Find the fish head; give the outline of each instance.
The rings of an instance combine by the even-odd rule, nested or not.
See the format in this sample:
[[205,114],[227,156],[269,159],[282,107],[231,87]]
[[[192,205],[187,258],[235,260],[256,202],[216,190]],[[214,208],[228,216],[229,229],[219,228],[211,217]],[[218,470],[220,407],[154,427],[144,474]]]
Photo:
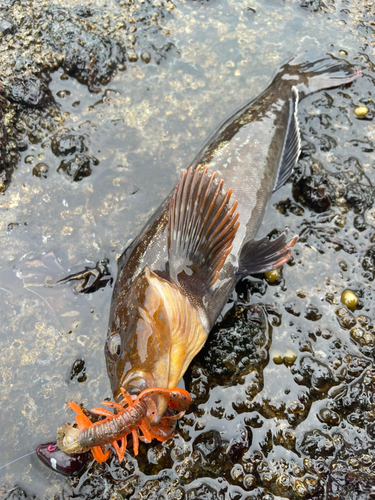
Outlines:
[[[195,354],[201,349],[209,333],[203,325],[198,310],[184,292],[177,285],[158,275],[145,267],[125,295],[117,294],[105,348],[107,367],[115,399],[122,399],[121,387],[132,395],[137,395],[145,389],[156,388],[172,389],[176,388]],[[156,395],[152,397],[156,407],[152,424],[156,424],[166,411],[169,401],[166,397]]]

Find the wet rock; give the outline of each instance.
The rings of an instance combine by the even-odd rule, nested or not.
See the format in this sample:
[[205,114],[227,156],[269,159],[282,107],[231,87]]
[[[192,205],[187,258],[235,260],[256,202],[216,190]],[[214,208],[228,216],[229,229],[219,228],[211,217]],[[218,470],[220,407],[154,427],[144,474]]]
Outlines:
[[356,229],[361,232],[366,230],[368,226],[367,225],[364,216],[361,214],[357,215],[356,215],[354,219],[353,224],[355,228]]
[[86,267],[84,271],[80,271],[64,278],[58,281],[57,284],[61,284],[75,281],[79,282],[75,285],[74,290],[77,293],[92,293],[112,282],[112,278],[106,278],[111,275],[108,269],[109,259],[101,259],[96,264],[94,268],[90,267]]
[[105,84],[109,82],[112,75],[117,66],[124,63],[125,59],[125,54],[119,42],[101,35],[89,30],[85,24],[77,19],[73,19],[68,10],[56,7],[52,7],[48,11],[51,18],[49,25],[49,42],[53,49],[58,51],[64,53],[64,59],[62,65],[64,69],[69,75],[73,76],[80,82],[88,85],[89,91],[97,91],[100,84]]
[[368,248],[362,261],[362,266],[365,271],[366,271],[365,276],[369,281],[373,281],[375,276],[375,246],[370,246],[372,247]]
[[336,311],[337,319],[340,325],[343,329],[348,330],[352,328],[356,325],[356,320],[354,315],[345,307],[341,307]]
[[[38,497],[32,494],[30,495],[25,492],[22,488],[17,485],[11,488],[10,488],[6,491],[2,491],[3,489],[1,486],[0,489],[0,496],[1,500],[38,500]],[[5,485],[4,484],[4,490],[5,488],[6,489]]]
[[316,391],[323,393],[327,392],[332,386],[336,385],[340,382],[330,369],[330,368],[320,361],[316,360],[311,356],[302,356],[298,373],[302,378],[303,384],[311,388]]
[[235,377],[239,372],[243,375],[249,372],[254,365],[259,369],[266,360],[266,354],[265,350],[268,340],[268,323],[263,309],[259,306],[251,306],[245,308],[239,307],[232,311],[230,311],[221,324],[219,324],[216,331],[212,334],[208,350],[203,351],[203,357],[202,364],[206,367],[212,376],[220,377],[223,383],[228,383],[228,377]]
[[85,144],[86,137],[83,135],[78,135],[71,133],[60,133],[52,139],[51,148],[53,153],[57,156],[66,156],[87,151],[88,148]]
[[199,435],[194,441],[193,445],[193,449],[199,451],[202,457],[205,461],[210,462],[216,459],[219,455],[221,450],[222,442],[221,437],[219,431],[212,431],[204,432]]
[[0,83],[0,172],[5,170],[7,165],[6,162],[6,158],[7,134],[6,129],[4,125],[3,118],[3,111],[5,104],[5,100],[1,95],[1,93],[2,87]]
[[78,382],[85,382],[87,379],[86,371],[86,367],[84,359],[78,359],[76,360],[75,360],[71,368],[68,373],[67,380],[68,378],[68,382],[71,381],[75,380]]
[[344,359],[344,360],[347,365],[347,375],[351,377],[355,378],[361,375],[369,364],[369,362],[363,358],[358,356],[347,355]]
[[300,6],[305,9],[314,12],[327,12],[327,7],[325,3],[321,0],[303,0],[300,2]]
[[314,430],[305,434],[301,445],[301,449],[303,453],[310,457],[314,459],[333,456],[335,452],[335,447],[332,439],[329,435],[325,434],[318,430]]
[[331,409],[337,413],[341,419],[350,422],[350,424],[361,428],[367,441],[373,439],[373,427],[375,420],[375,412],[374,408],[375,394],[375,372],[373,368],[365,369],[366,360],[362,359],[362,363],[359,359],[359,361],[362,366],[362,370],[358,370],[356,374],[356,380],[342,393],[341,397],[337,397],[330,405]]
[[330,409],[326,408],[322,408],[319,412],[318,415],[318,419],[322,422],[327,424],[330,426],[336,426],[340,423],[340,419],[337,413],[330,410]]
[[218,491],[209,485],[204,483],[198,487],[189,489],[186,493],[186,499],[189,500],[224,500],[224,494]]
[[373,188],[364,185],[358,184],[351,184],[346,188],[344,196],[348,204],[354,207],[358,212],[362,212],[373,204],[374,192]]
[[327,500],[371,500],[375,499],[375,473],[359,471],[354,469],[344,462],[333,463],[327,482]]
[[158,64],[159,64],[164,60],[172,56],[176,56],[177,52],[174,44],[170,42],[167,43],[162,45],[163,46],[158,47],[154,44],[151,44],[151,47],[154,53],[154,59],[157,65]]
[[11,150],[8,131],[4,123],[5,113],[10,103],[3,97],[4,91],[3,87],[0,82],[0,193],[5,192],[10,181],[12,173],[16,163],[16,157],[13,151],[13,155]]
[[4,17],[0,17],[0,36],[11,35],[9,34],[14,34],[16,30],[16,26],[8,19]]
[[77,154],[73,159],[67,160],[63,160],[60,164],[57,170],[58,172],[62,171],[63,172],[74,181],[78,182],[86,177],[90,176],[92,172],[93,166],[98,166],[99,162],[96,158],[92,157],[82,154]]
[[25,76],[16,76],[11,80],[6,88],[7,96],[10,101],[27,106],[35,107],[44,106],[46,105],[51,97],[48,87],[44,81],[38,76],[32,74]]
[[299,309],[295,302],[287,302],[284,307],[286,311],[296,317],[299,317],[300,315],[301,314]]
[[251,294],[257,293],[261,295],[265,295],[267,288],[267,284],[263,281],[254,281],[250,278],[243,278],[236,286],[236,292],[239,298],[247,303]]
[[33,176],[40,178],[47,178],[47,174],[49,170],[49,168],[47,164],[43,163],[39,163],[33,167]]
[[85,478],[85,480],[79,482],[77,487],[73,488],[73,492],[69,495],[67,493],[66,498],[73,499],[78,497],[85,500],[91,500],[104,499],[106,496],[107,484],[107,478],[102,474],[95,474],[88,478]]
[[89,7],[80,5],[78,6],[77,6],[72,9],[72,13],[77,16],[85,18],[91,17],[93,14],[93,12]]
[[322,314],[320,314],[319,310],[316,306],[309,304],[306,308],[305,314],[305,318],[311,321],[315,321],[314,322],[319,320],[322,318]]
[[246,450],[248,450],[251,445],[252,439],[252,433],[250,429],[244,427],[240,427],[237,432],[238,436],[232,439],[231,440],[227,448],[226,452],[232,463],[234,464],[239,462]]
[[326,176],[322,175],[316,175],[312,176],[303,176],[293,187],[293,195],[296,201],[308,207],[317,213],[322,213],[328,210],[331,206],[332,194],[332,188]]

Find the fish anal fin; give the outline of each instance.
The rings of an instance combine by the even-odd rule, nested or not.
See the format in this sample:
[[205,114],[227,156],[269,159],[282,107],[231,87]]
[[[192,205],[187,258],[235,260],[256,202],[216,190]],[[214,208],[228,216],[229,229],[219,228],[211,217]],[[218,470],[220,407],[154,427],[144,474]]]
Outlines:
[[289,178],[297,162],[300,152],[300,136],[297,118],[298,91],[296,87],[292,87],[293,93],[289,105],[289,117],[286,136],[284,145],[281,157],[277,176],[273,192],[277,191]]
[[208,167],[204,168],[198,166],[193,170],[192,166],[186,171],[184,171],[176,186],[170,202],[169,211],[169,229],[168,246],[169,268],[170,277],[175,283],[179,283],[179,277],[183,278],[184,286],[188,286],[189,276],[197,284],[202,285],[209,289],[215,282],[231,250],[234,238],[239,226],[237,208],[237,202],[230,203],[232,192],[230,188],[226,193],[223,188],[224,180],[216,181],[216,172],[208,175]]
[[251,241],[244,245],[241,252],[240,260],[240,264],[238,272],[241,276],[268,272],[277,268],[287,262],[292,255],[294,245],[298,240],[298,236],[294,236],[288,243],[286,239],[287,232],[285,232],[275,240],[270,241],[267,237],[257,241]]

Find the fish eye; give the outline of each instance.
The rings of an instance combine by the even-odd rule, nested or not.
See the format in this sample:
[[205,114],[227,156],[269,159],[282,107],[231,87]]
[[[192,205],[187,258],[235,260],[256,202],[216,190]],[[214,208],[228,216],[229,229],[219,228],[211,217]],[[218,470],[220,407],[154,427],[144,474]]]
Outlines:
[[121,353],[121,338],[119,333],[115,332],[114,332],[108,337],[107,342],[107,348],[108,352],[114,361],[117,361]]

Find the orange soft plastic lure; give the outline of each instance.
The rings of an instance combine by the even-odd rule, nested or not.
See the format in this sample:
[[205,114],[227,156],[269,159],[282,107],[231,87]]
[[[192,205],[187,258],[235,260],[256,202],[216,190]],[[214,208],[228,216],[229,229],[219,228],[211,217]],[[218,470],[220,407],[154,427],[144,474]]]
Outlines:
[[[124,399],[119,403],[103,401],[103,405],[114,409],[117,413],[112,412],[104,408],[94,408],[90,412],[106,417],[102,420],[93,423],[76,402],[67,403],[69,407],[76,412],[75,423],[71,424],[64,423],[62,427],[58,429],[57,438],[57,446],[66,453],[82,453],[90,450],[96,462],[104,462],[110,457],[110,451],[106,446],[111,445],[115,451],[120,462],[123,460],[127,444],[127,437],[130,433],[133,438],[134,455],[138,455],[139,439],[150,443],[153,438],[163,442],[173,436],[177,420],[183,416],[191,401],[190,394],[182,389],[149,388],[144,390],[137,396],[132,396],[123,389],[121,391]],[[151,426],[150,419],[156,410],[153,398],[161,396],[168,401],[168,409],[156,425]]]

